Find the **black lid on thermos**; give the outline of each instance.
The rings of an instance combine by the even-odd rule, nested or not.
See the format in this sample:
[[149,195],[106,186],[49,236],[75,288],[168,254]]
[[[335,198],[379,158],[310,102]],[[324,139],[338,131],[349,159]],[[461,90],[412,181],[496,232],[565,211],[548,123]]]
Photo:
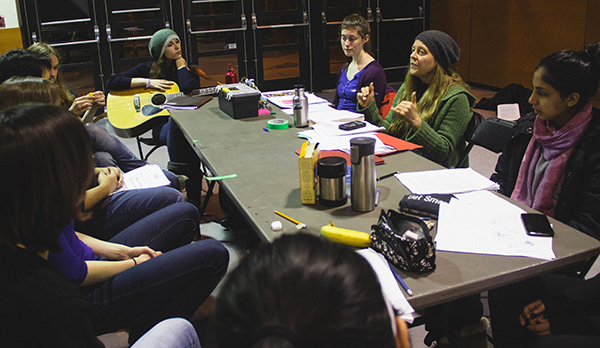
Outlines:
[[369,155],[374,155],[375,139],[371,138],[363,137],[356,138],[352,138],[350,142],[351,146],[351,164],[360,164],[362,158]]

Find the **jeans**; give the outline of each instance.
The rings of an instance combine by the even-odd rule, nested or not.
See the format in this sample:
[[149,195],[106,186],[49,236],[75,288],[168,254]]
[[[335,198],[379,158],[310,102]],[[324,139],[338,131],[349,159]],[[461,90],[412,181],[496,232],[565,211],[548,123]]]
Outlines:
[[97,204],[92,211],[92,219],[81,222],[76,222],[76,230],[103,240],[109,240],[125,229],[139,220],[153,213],[171,205],[185,201],[182,194],[174,188],[168,187],[159,187],[146,189],[130,190],[116,193],[106,198]]
[[[87,123],[86,128],[90,136],[97,167],[107,167],[111,166],[120,168],[124,173],[132,170],[148,164],[149,163],[136,157],[121,141],[109,134],[106,129],[93,123]],[[179,189],[179,185],[175,174],[168,171],[163,171],[171,183],[171,187]]]
[[120,168],[123,172],[127,172],[133,169],[146,165],[148,163],[138,158],[120,141],[116,138],[109,134],[107,130],[100,126],[93,123],[87,123],[86,128],[90,136],[97,166],[102,167],[112,166]]
[[[190,169],[200,173],[200,161],[198,156],[183,134],[181,130],[173,118],[169,118],[168,122],[161,131],[161,141],[164,140],[164,136],[166,135],[166,139],[169,156],[171,162],[186,163]],[[195,173],[190,173],[192,177]]]
[[181,318],[171,318],[160,322],[138,340],[131,348],[200,348],[200,343],[195,330],[192,324],[186,320]]
[[[219,241],[208,239],[189,244],[190,234],[199,224],[199,214],[189,203],[177,203],[150,215],[135,223],[113,238],[111,242],[121,243],[131,246],[147,245],[156,250],[168,250],[174,245],[189,241],[184,245],[133,267],[101,283],[80,289],[86,296],[86,300],[96,311],[100,318],[100,334],[124,328],[130,328],[129,342],[131,344],[140,338],[145,332],[164,319],[176,317],[191,318],[196,310],[212,292],[226,272],[229,260],[229,253]],[[190,218],[189,211],[195,211],[195,218]]]
[[200,218],[198,210],[192,204],[185,202],[178,202],[157,211],[135,222],[113,237],[108,240],[111,242],[131,246],[148,246],[155,250],[165,252],[188,244],[192,241],[193,237],[199,234],[199,226]]

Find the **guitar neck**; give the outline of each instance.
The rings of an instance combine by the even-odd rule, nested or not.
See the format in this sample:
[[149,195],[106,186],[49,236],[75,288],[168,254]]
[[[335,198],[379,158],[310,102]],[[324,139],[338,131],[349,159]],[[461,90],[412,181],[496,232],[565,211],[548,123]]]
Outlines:
[[165,94],[166,100],[167,101],[169,101],[173,99],[179,97],[184,96],[186,95],[182,92],[178,92],[178,93]]

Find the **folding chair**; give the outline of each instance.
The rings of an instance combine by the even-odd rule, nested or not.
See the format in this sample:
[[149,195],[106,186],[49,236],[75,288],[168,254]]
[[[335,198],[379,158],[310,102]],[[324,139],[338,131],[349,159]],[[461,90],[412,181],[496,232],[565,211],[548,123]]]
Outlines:
[[[481,146],[496,153],[502,152],[510,139],[511,139],[513,130],[515,123],[513,122],[497,118],[490,118],[480,123],[474,130],[471,136],[467,138],[467,147],[457,166],[458,168],[463,164],[474,145]],[[482,116],[479,114],[474,112],[474,119],[476,114]]]

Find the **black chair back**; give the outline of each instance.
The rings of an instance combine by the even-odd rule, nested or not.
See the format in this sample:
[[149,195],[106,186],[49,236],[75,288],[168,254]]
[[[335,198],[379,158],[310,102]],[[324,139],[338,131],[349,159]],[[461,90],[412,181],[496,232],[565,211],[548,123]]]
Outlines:
[[497,118],[490,118],[481,123],[472,136],[470,140],[474,145],[481,146],[496,153],[502,152],[510,139],[511,139],[515,123],[513,122]]
[[464,163],[468,157],[468,155],[471,150],[473,146],[470,140],[478,127],[484,120],[483,116],[479,113],[474,111],[472,117],[465,131],[464,137],[467,142],[467,146],[465,150],[461,154],[458,161],[457,168],[462,167]]

